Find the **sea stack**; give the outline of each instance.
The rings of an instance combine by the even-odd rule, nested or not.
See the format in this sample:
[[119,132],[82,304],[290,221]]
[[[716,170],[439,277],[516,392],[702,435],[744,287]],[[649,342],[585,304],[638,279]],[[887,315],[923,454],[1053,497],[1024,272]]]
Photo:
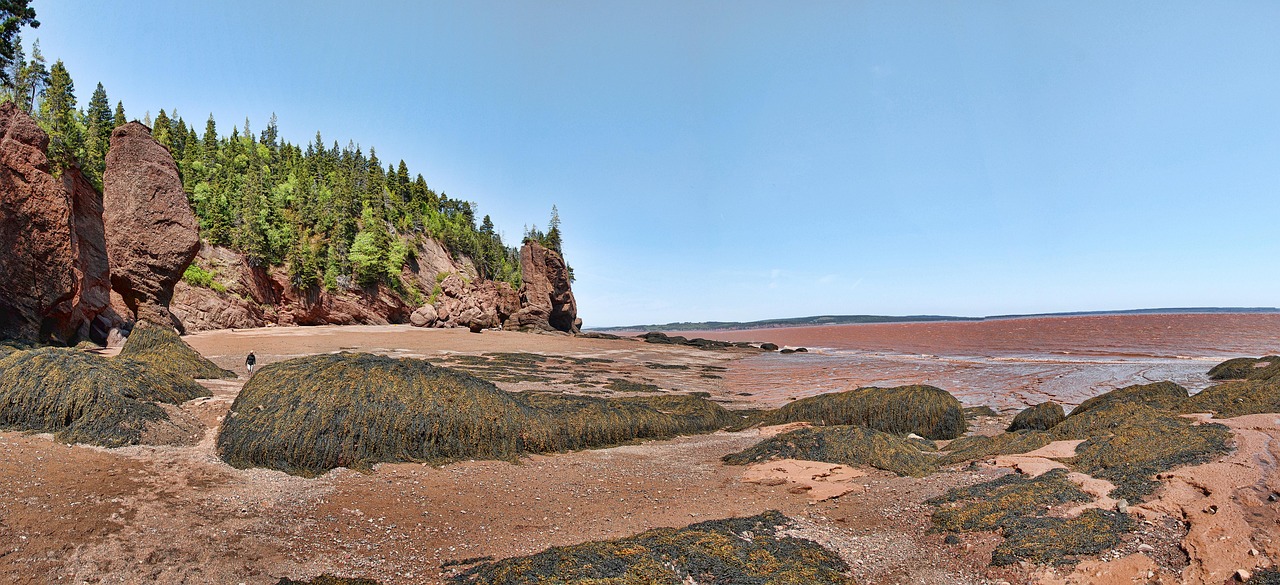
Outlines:
[[48,136],[29,115],[10,102],[0,103],[0,242],[5,248],[0,266],[0,338],[63,344],[88,337],[90,323],[109,305],[108,269],[103,232],[101,195],[74,165],[64,170],[60,180],[54,177],[47,155]]
[[560,254],[543,246],[537,242],[528,239],[524,244],[520,252],[523,284],[520,290],[521,308],[511,319],[520,329],[549,330],[577,333],[581,326],[577,318],[576,303],[573,295],[567,266]]
[[198,222],[190,207],[175,163],[169,151],[152,137],[150,129],[138,122],[130,122],[112,131],[103,180],[104,212],[112,287],[121,297],[134,319],[172,325],[182,331],[182,325],[168,310],[174,287],[199,250]]

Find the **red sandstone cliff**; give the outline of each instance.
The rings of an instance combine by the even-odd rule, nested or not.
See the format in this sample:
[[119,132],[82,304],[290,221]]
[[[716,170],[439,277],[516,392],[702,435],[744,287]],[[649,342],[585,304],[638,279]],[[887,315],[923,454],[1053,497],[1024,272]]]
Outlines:
[[89,336],[91,323],[108,307],[107,258],[103,236],[102,197],[75,167],[65,170],[60,180],[54,177],[46,153],[49,138],[28,115],[9,102],[0,105],[0,247],[0,337],[49,343],[71,343]]

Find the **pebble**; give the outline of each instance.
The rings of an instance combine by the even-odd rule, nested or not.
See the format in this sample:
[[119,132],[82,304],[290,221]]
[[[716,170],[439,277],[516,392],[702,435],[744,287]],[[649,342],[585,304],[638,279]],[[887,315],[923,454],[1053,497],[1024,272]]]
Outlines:
[[1137,550],[1141,552],[1150,552],[1154,550],[1154,547],[1148,544],[1144,543],[1137,546]]
[[1241,582],[1245,582],[1249,580],[1252,576],[1251,572],[1245,569],[1238,569],[1235,573],[1236,579]]

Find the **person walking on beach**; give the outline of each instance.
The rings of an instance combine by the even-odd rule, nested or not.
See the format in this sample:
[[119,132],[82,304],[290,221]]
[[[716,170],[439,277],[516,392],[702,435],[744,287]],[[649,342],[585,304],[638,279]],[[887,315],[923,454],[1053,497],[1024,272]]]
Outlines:
[[245,364],[249,374],[252,374],[254,366],[256,363],[256,357],[252,351],[250,351],[246,358]]

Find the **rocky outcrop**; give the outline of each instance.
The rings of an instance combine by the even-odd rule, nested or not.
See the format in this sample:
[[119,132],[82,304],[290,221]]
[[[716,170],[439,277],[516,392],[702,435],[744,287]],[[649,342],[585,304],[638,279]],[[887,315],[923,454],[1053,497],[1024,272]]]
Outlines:
[[523,283],[520,292],[520,309],[511,318],[513,327],[524,330],[555,330],[574,333],[579,331],[581,324],[577,317],[576,302],[572,292],[567,265],[559,254],[533,241],[526,241],[521,250],[521,264]]
[[101,196],[75,167],[63,171],[61,180],[54,177],[46,153],[48,137],[30,117],[10,102],[0,105],[0,245],[5,246],[0,264],[0,337],[52,343],[71,343],[88,336],[90,323],[109,305],[104,284],[107,278],[101,214]]
[[407,322],[414,309],[403,301],[400,296],[383,287],[371,290],[340,287],[333,291],[321,289],[297,290],[288,285],[288,274],[282,269],[250,266],[242,255],[225,248],[203,245],[194,263],[213,275],[212,288],[180,282],[176,286],[171,305],[172,314],[182,322],[187,331],[274,326],[337,324],[341,325],[360,324],[381,325]]
[[147,127],[137,122],[131,122],[112,131],[103,180],[103,210],[112,287],[123,299],[133,318],[175,325],[181,332],[183,324],[170,314],[169,307],[175,286],[199,249],[198,223],[188,203],[176,165],[168,150],[156,141]]
[[464,327],[484,329],[506,326],[513,314],[520,310],[520,296],[507,282],[481,281],[468,281],[456,274],[450,274],[441,281],[439,297],[432,307],[437,315],[433,325],[439,327]]

